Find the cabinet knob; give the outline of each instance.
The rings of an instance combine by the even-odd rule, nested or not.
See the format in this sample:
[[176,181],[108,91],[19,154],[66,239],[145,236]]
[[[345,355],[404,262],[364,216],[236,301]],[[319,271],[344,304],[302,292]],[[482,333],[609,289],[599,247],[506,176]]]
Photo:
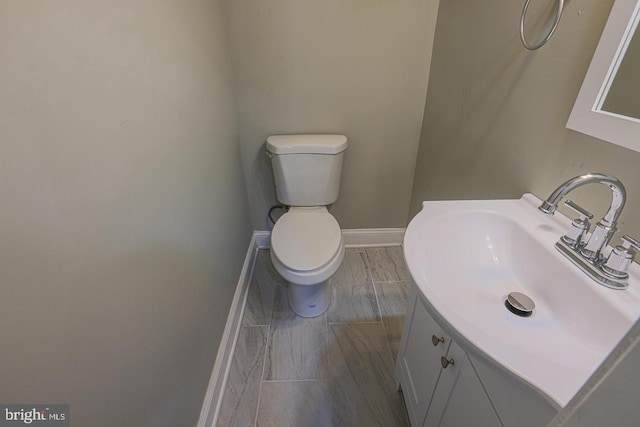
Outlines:
[[445,369],[450,365],[455,365],[454,359],[447,359],[446,357],[442,356],[441,359],[441,364],[443,369]]
[[436,346],[440,344],[440,343],[444,343],[444,337],[439,337],[435,335],[432,335],[432,340],[433,346]]

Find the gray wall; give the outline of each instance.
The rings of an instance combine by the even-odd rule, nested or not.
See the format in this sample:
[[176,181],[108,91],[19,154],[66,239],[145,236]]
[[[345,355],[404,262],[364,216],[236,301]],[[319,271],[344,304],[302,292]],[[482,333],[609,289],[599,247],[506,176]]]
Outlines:
[[[520,45],[518,30],[522,2],[465,0],[453,2],[440,2],[430,79],[410,210],[410,217],[419,211],[421,200],[456,199],[515,198],[528,191],[544,198],[565,179],[587,172],[597,171],[617,175],[627,187],[629,198],[619,226],[622,231],[640,237],[640,154],[567,129],[565,125],[612,5],[612,0],[583,0],[569,2],[557,32],[549,43],[537,51],[529,52]],[[586,186],[571,197],[596,214],[602,213],[610,200],[609,189]],[[533,7],[553,2],[533,2],[528,22],[540,21],[541,12]],[[529,38],[536,39],[533,31]]]
[[222,10],[218,1],[191,0],[153,1],[38,1],[4,0],[0,6],[0,226],[0,343],[0,403],[70,403],[72,426],[195,426],[249,240],[250,227],[235,128],[235,111]]
[[322,1],[302,0],[226,0],[229,20],[231,49],[239,112],[239,133],[253,226],[257,229],[268,229],[267,209],[276,202],[271,168],[264,156],[263,146],[267,135],[283,133],[341,133],[348,136],[350,146],[345,156],[340,197],[332,209],[342,228],[402,227],[406,224],[423,111],[437,4],[437,0],[361,1],[333,0]]

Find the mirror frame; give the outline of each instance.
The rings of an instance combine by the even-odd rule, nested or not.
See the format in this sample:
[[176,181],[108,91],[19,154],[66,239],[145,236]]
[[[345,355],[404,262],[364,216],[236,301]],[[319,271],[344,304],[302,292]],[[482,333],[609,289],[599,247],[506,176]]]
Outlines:
[[601,107],[628,45],[638,24],[638,16],[640,12],[640,0],[616,0],[614,4],[568,121],[566,127],[573,130],[590,135],[629,149],[640,152],[640,118],[634,118],[602,110]]

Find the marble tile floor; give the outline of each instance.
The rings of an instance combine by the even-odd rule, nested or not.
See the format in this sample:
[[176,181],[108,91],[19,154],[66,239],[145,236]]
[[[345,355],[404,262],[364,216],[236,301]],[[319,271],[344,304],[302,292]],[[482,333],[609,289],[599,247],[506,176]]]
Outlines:
[[396,390],[393,374],[407,302],[410,278],[400,247],[347,248],[343,263],[331,280],[332,300],[328,310],[321,316],[309,319],[296,316],[288,306],[286,282],[275,271],[270,261],[268,249],[259,251],[248,295],[243,321],[223,399],[217,426],[338,427],[409,426],[402,394]]

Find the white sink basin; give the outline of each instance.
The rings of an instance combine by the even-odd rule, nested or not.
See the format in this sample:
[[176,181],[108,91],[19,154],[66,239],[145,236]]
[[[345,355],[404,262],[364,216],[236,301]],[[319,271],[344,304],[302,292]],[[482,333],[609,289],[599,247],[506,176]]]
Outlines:
[[[529,383],[561,406],[565,406],[640,315],[640,269],[636,263],[631,266],[629,289],[623,291],[608,289],[591,280],[555,249],[554,244],[565,231],[571,221],[559,213],[549,216],[537,210],[541,201],[532,195],[526,194],[519,200],[454,201],[424,202],[422,211],[409,223],[404,240],[404,254],[413,279],[430,304],[435,316],[446,323],[455,335],[484,355]],[[524,293],[534,300],[536,307],[531,317],[518,317],[504,307],[506,296],[513,291]]]

